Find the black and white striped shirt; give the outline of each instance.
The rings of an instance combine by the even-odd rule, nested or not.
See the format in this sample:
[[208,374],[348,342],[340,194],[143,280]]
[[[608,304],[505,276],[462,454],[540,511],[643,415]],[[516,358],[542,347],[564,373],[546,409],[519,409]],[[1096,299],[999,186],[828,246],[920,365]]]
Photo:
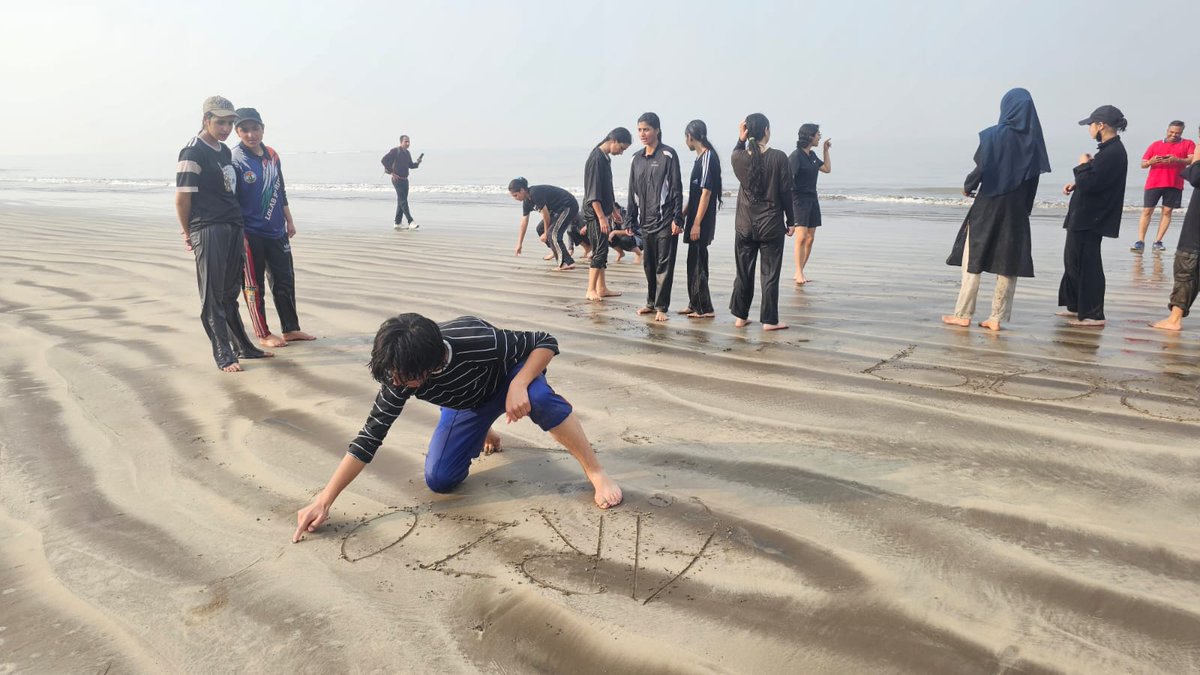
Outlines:
[[547,348],[559,354],[557,339],[544,331],[513,331],[500,329],[476,317],[465,316],[438,324],[447,348],[448,357],[447,366],[417,388],[395,387],[389,383],[382,386],[364,426],[349,447],[348,452],[364,462],[370,462],[409,398],[414,397],[447,408],[470,409],[483,403],[506,383],[509,370],[527,358],[536,348]]

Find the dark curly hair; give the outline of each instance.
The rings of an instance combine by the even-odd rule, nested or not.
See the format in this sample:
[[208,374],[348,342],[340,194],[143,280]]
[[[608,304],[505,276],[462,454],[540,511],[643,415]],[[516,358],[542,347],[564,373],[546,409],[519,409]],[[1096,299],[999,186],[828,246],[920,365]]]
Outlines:
[[391,385],[395,377],[402,381],[421,379],[444,365],[446,352],[441,333],[436,323],[420,314],[404,313],[388,319],[382,323],[375,336],[369,366],[373,378],[380,383]]

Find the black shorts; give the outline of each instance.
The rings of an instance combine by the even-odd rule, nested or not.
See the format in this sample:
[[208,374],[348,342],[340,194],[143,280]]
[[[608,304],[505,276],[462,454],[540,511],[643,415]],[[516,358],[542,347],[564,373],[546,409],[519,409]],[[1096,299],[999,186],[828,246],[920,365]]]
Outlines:
[[1154,208],[1161,199],[1163,207],[1171,209],[1177,209],[1181,207],[1182,201],[1182,190],[1177,188],[1164,187],[1145,190],[1143,208]]
[[794,208],[795,223],[797,227],[802,227],[813,228],[821,226],[821,214],[818,199],[805,198],[805,199],[795,200],[793,204]]

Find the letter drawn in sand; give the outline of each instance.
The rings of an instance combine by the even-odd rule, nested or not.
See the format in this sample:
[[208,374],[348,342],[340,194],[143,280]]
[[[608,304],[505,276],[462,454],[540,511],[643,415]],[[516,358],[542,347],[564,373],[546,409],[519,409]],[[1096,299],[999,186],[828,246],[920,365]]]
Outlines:
[[494,521],[468,516],[462,516],[455,519],[461,522],[467,522],[481,524],[489,528],[480,536],[462,546],[456,551],[432,563],[419,565],[420,569],[436,571],[456,576],[463,575],[478,578],[494,578],[494,575],[482,573],[457,570],[445,567],[446,563],[457,558],[481,543],[497,534],[517,525],[517,522]]
[[351,563],[376,555],[400,543],[415,529],[419,518],[415,512],[407,509],[382,514],[360,522],[341,539],[340,557]]

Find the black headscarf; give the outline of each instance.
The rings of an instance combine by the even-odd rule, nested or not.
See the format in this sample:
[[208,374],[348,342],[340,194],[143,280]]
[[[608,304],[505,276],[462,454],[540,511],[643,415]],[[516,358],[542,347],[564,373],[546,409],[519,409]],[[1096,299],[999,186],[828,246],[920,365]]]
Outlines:
[[1010,192],[1027,180],[1051,171],[1040,122],[1031,95],[1024,88],[1014,88],[1006,93],[1001,102],[1001,111],[999,123],[980,132],[980,166],[982,170],[982,184],[978,194],[986,196],[995,196]]

